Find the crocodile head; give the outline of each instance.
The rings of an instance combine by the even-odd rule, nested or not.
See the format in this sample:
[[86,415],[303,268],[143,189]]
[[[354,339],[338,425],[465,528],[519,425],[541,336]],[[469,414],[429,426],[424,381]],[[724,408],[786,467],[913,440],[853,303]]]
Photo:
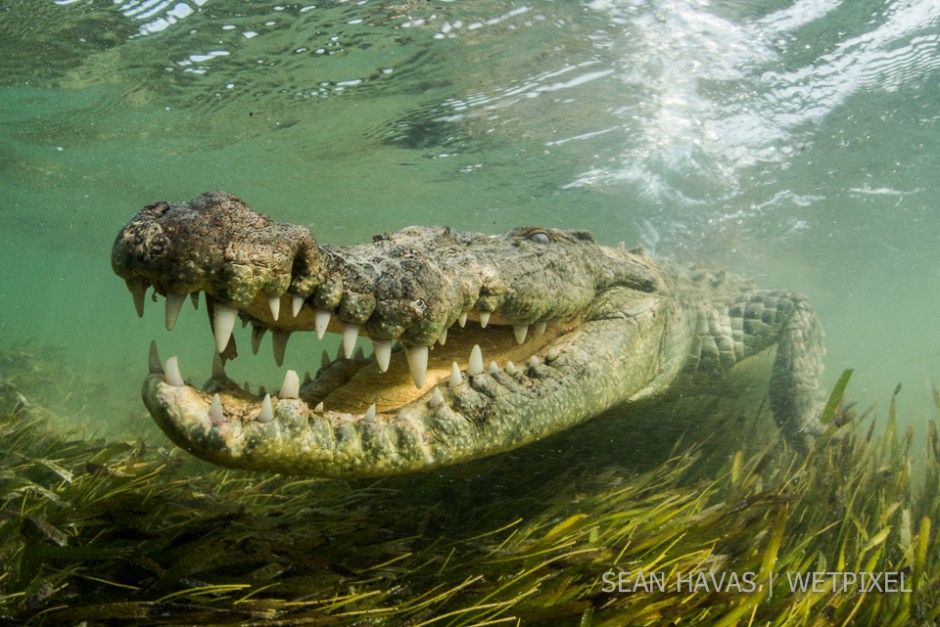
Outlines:
[[[642,252],[598,245],[587,232],[522,227],[502,235],[490,236],[438,227],[414,227],[374,237],[372,243],[341,247],[319,245],[307,228],[275,221],[250,209],[236,196],[213,191],[186,203],[158,203],[141,209],[119,233],[112,251],[112,269],[126,281],[141,316],[147,288],[166,298],[167,327],[171,329],[185,297],[205,293],[218,355],[210,382],[201,390],[184,383],[174,357],[161,364],[153,349],[142,396],[149,411],[171,439],[195,455],[229,467],[324,476],[374,476],[413,471],[473,459],[516,448],[657,390],[681,365],[663,332],[668,284],[652,260]],[[233,329],[238,318],[250,325],[253,349],[270,330],[276,359],[282,361],[285,343],[292,333],[341,334],[343,355],[334,362],[325,357],[315,378],[302,382],[292,370],[275,394],[255,394],[232,383],[224,374],[223,364],[237,355]],[[367,358],[354,348],[360,336],[370,339],[375,353]]]

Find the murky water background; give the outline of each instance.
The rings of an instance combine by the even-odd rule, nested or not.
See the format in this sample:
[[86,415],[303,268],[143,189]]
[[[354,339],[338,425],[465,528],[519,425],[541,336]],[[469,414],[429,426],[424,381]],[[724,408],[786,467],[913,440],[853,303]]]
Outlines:
[[[184,376],[208,377],[212,342],[204,311],[185,310],[172,335],[163,329],[162,301],[138,321],[124,283],[111,274],[108,257],[114,236],[136,209],[158,200],[186,200],[212,188],[231,191],[277,219],[306,224],[322,242],[348,243],[411,224],[443,224],[491,233],[529,224],[591,229],[601,243],[642,243],[660,255],[709,262],[758,278],[763,286],[800,289],[812,298],[828,330],[828,383],[847,367],[856,368],[849,396],[884,405],[899,381],[901,413],[913,418],[928,415],[928,379],[940,360],[940,215],[940,6],[933,0],[815,0],[744,2],[692,0],[561,2],[439,1],[275,3],[260,2],[27,0],[0,4],[0,346],[63,345],[65,365],[85,369],[107,389],[99,406],[74,408],[79,421],[94,430],[110,423],[141,430],[153,429],[137,397],[151,337],[165,355],[179,353]],[[277,388],[280,379],[266,339],[261,357],[241,357],[230,370]],[[311,338],[294,337],[284,367],[315,370],[323,347]],[[65,399],[37,399],[55,407]]]

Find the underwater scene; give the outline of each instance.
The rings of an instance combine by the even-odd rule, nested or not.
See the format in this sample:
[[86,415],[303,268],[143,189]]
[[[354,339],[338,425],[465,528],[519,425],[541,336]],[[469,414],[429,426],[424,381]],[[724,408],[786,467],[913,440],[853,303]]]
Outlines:
[[936,370],[940,363],[940,5],[931,0],[330,1],[302,3],[205,0],[25,0],[0,6],[0,625],[935,625],[940,623],[940,393]]

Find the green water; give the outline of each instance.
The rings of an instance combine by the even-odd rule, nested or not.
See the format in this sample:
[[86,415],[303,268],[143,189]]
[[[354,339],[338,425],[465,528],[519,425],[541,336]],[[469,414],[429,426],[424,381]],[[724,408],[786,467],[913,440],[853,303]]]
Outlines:
[[[643,243],[657,254],[713,263],[757,278],[763,286],[799,289],[811,297],[827,328],[827,382],[848,366],[857,369],[849,393],[864,403],[885,402],[900,381],[902,414],[928,416],[928,381],[940,358],[940,219],[936,206],[940,193],[940,8],[933,0],[778,2],[635,1],[629,2],[318,2],[310,5],[255,2],[26,1],[0,3],[0,348],[24,344],[63,346],[69,368],[84,370],[108,389],[98,407],[84,407],[79,420],[92,430],[115,424],[138,430],[153,429],[138,399],[149,341],[156,338],[163,355],[179,354],[185,377],[207,378],[213,345],[204,312],[187,308],[172,335],[163,330],[162,301],[139,321],[126,288],[109,270],[112,238],[136,209],[158,200],[185,200],[211,188],[229,190],[277,219],[308,225],[322,242],[349,243],[411,224],[440,224],[492,233],[527,224],[591,229],[602,243]],[[266,343],[260,356],[239,358],[229,373],[277,387],[284,370],[275,368]],[[316,369],[323,346],[311,338],[294,338],[284,368]]]

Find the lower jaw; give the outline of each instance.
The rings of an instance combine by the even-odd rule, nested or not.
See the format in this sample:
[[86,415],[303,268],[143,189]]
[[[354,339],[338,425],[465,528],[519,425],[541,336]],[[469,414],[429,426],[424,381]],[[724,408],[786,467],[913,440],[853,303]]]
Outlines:
[[[371,406],[362,413],[350,406],[329,408],[285,395],[283,389],[273,398],[273,414],[263,418],[258,399],[237,389],[221,393],[204,392],[187,385],[169,383],[170,373],[152,372],[144,386],[144,400],[152,415],[170,438],[185,450],[217,464],[238,468],[288,473],[338,477],[379,476],[424,470],[502,452],[531,441],[543,430],[542,420],[549,418],[547,408],[524,400],[559,355],[546,337],[544,358],[534,354],[525,365],[513,366],[508,359],[501,367],[495,359],[482,373],[460,371],[457,380],[450,376],[434,385],[430,379],[425,383],[431,393],[413,392],[404,403],[387,412]],[[510,345],[505,352],[493,351],[502,358],[519,352]],[[212,384],[221,388],[231,383],[218,379]],[[439,360],[451,357],[444,351],[440,351]]]

